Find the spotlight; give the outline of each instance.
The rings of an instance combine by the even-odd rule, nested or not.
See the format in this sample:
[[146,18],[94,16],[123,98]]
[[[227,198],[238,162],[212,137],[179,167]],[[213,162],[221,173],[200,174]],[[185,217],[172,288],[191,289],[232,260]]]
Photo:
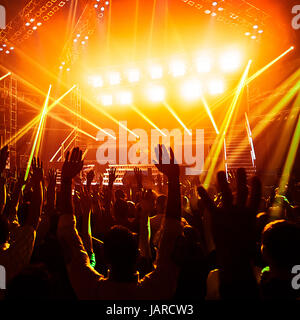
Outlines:
[[147,91],[147,95],[149,100],[153,102],[160,102],[164,100],[165,96],[165,89],[161,86],[150,86]]
[[85,39],[88,40],[90,38],[87,36],[85,36]]
[[36,30],[37,30],[37,26],[35,26],[31,29]]
[[175,77],[182,76],[185,74],[186,68],[184,62],[180,60],[173,60],[170,65],[170,70],[171,74]]
[[212,6],[217,6],[217,2],[214,1],[212,4]]
[[252,34],[251,39],[255,40],[253,39],[256,39],[256,37],[257,36],[253,35]]
[[138,82],[140,79],[140,73],[138,69],[132,69],[128,71],[128,81],[131,82]]
[[211,57],[207,54],[206,53],[202,53],[197,57],[196,62],[197,71],[201,73],[208,72],[212,71],[211,70],[212,65],[212,61]]
[[241,64],[241,55],[239,51],[237,50],[230,50],[221,55],[220,60],[220,66],[223,71],[228,72],[238,69]]
[[3,48],[0,48],[0,51],[3,51]]
[[253,29],[258,29],[258,27],[259,26],[255,25],[254,24]]
[[78,42],[77,38],[75,38],[74,41],[75,43]]
[[11,52],[8,50],[4,53],[9,54]]
[[25,22],[25,26],[30,26],[30,22],[27,22],[26,24]]
[[42,24],[43,23],[39,22],[38,21],[37,26],[41,26]]
[[102,6],[100,10],[103,12],[105,10],[104,6],[103,8]]
[[14,50],[14,47],[10,47],[10,50]]
[[250,32],[245,32],[245,36],[249,36],[250,34]]
[[69,72],[70,70],[70,68],[67,68],[66,71]]
[[258,33],[261,33],[259,34],[263,33],[263,30],[259,30]]
[[208,90],[211,95],[215,95],[220,94],[224,92],[224,84],[223,80],[219,79],[213,79],[208,82]]
[[59,69],[62,70],[63,68],[63,66],[59,66]]
[[6,47],[8,45],[4,44],[3,43],[3,47]]
[[183,83],[182,87],[181,88],[181,96],[187,100],[195,100],[199,98],[201,94],[201,82],[197,79],[190,79]]
[[65,62],[62,62],[62,65],[65,65]]
[[163,71],[161,66],[156,65],[152,65],[149,69],[149,72],[152,79],[158,79],[162,78],[163,74]]
[[120,93],[119,92],[118,99],[120,104],[123,105],[128,105],[132,104],[132,93],[127,91],[125,91]]
[[109,5],[109,1],[106,1],[105,4],[108,5]]
[[97,8],[98,8],[98,4],[95,4],[94,7]]
[[103,86],[103,80],[101,76],[90,76],[88,80],[89,84],[93,86],[94,88],[98,88]]
[[111,72],[109,75],[109,81],[111,85],[116,85],[120,84],[121,80],[121,78],[120,73],[116,72]]
[[87,42],[83,41],[81,43],[82,45],[86,45],[84,44]]
[[81,37],[80,36],[80,34],[77,34],[77,38]]
[[31,18],[30,21],[31,23],[35,21],[35,19]]
[[112,105],[113,101],[113,99],[112,95],[106,94],[107,95],[102,95],[100,99],[101,99],[101,103],[105,106],[109,106]]
[[204,11],[205,14],[210,14],[211,12],[211,11],[207,9],[207,10]]
[[218,10],[219,11],[223,11],[225,9],[223,7],[219,7]]
[[217,15],[214,11],[213,13],[212,11],[211,16],[216,16]]

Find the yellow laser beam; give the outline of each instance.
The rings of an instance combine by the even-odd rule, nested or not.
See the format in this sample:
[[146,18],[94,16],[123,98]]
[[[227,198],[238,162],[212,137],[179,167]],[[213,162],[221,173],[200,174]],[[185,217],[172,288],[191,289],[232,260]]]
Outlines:
[[[34,125],[40,121],[41,115],[38,115],[28,123],[21,129],[12,137],[6,141],[4,145],[9,144],[13,141],[17,141],[29,131]],[[51,104],[48,108],[48,112],[49,112],[58,104],[64,99],[66,95],[70,93],[76,86],[74,86],[70,89],[58,99]]]
[[47,108],[49,100],[51,90],[52,86],[50,84],[48,92],[44,105],[42,112],[40,116],[40,121],[36,134],[32,148],[27,165],[26,171],[25,174],[24,179],[26,182],[28,178],[31,165],[35,150],[37,143],[43,121],[44,118],[47,112]]
[[[258,77],[272,66],[286,55],[293,50],[295,49],[292,45],[290,48],[285,51],[266,65],[256,72],[250,77],[248,79],[245,83],[245,86],[248,85]],[[213,110],[218,107],[232,97],[235,93],[237,89],[236,87],[235,89],[234,89],[230,91],[215,103],[211,106],[211,110]],[[203,117],[203,115],[192,120],[191,121],[188,125],[193,126],[197,124],[199,120]]]
[[8,73],[1,77],[0,76],[0,81],[1,81],[11,75],[11,72],[8,72]]
[[211,181],[212,177],[212,176],[215,172],[215,168],[220,154],[222,149],[225,137],[231,121],[234,112],[236,108],[237,104],[238,101],[246,80],[252,61],[250,59],[243,74],[240,81],[233,99],[221,127],[220,131],[221,135],[219,140],[216,145],[214,145],[210,152],[213,156],[213,158],[208,171],[204,184],[209,186]]
[[167,102],[163,102],[164,105],[168,110],[181,125],[187,133],[191,136],[192,134],[190,131],[179,117],[175,112],[170,106]]
[[299,145],[300,139],[300,117],[298,114],[298,120],[294,134],[292,140],[289,150],[288,154],[284,167],[279,187],[279,193],[282,195],[286,194],[285,193],[285,187],[289,180],[289,179],[295,160]]
[[201,99],[205,108],[206,111],[210,119],[217,134],[218,136],[219,132],[219,131],[213,117],[209,107],[205,98],[201,93]]
[[131,108],[138,114],[147,122],[160,133],[164,136],[166,136],[166,134],[160,129],[145,115],[136,107],[133,105],[131,105]]

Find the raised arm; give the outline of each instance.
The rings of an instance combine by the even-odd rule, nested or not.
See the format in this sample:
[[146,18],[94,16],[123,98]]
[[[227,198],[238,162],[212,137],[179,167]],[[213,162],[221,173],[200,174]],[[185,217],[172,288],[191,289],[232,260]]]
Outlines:
[[83,299],[88,299],[97,286],[97,282],[101,276],[91,266],[91,262],[81,239],[78,234],[76,227],[76,220],[73,212],[72,197],[72,179],[81,171],[83,166],[82,155],[82,151],[78,148],[74,148],[71,155],[67,153],[65,162],[62,168],[62,175],[61,196],[63,200],[61,204],[61,210],[62,214],[59,220],[58,229],[58,235],[63,251],[71,284],[78,298]]
[[248,192],[246,173],[244,169],[238,169],[237,174],[237,194],[235,202],[227,181],[225,172],[221,171],[217,175],[219,190],[222,196],[221,206],[217,207],[206,191],[203,187],[198,187],[198,192],[210,213],[211,221],[211,231],[215,242],[218,262],[220,266],[220,293],[222,298],[256,298],[257,296],[255,276],[252,267],[255,250],[255,219],[259,204],[261,192],[261,186],[258,178],[253,178],[251,192],[249,199],[249,203],[247,206]]
[[0,213],[1,215],[3,211],[6,203],[6,181],[4,176],[3,175],[6,164],[8,157],[9,153],[8,150],[8,146],[4,146],[0,151]]

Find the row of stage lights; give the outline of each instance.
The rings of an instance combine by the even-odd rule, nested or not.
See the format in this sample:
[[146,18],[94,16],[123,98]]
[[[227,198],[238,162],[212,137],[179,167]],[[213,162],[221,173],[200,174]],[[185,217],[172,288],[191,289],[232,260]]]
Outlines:
[[[199,79],[193,78],[194,79],[189,79],[183,82],[179,88],[180,96],[186,101],[193,102],[199,100],[204,91],[206,91],[211,95],[217,95],[222,94],[225,90],[225,84],[223,79],[218,78],[212,79],[208,81],[205,88]],[[108,107],[114,105],[118,105],[125,106],[132,105],[134,101],[133,93],[129,90],[123,90],[116,93],[102,93],[97,96],[97,102],[102,104],[103,106]],[[144,91],[145,97],[149,102],[154,103],[159,103],[164,101],[166,97],[166,90],[164,86],[157,84],[151,84],[146,87]]]
[[[25,26],[32,29],[32,33],[33,32],[38,29],[38,27],[42,26],[42,22],[39,22],[35,23],[35,19],[33,18],[31,18],[27,23],[26,21]],[[0,46],[0,53],[10,54],[14,49],[14,47],[7,44],[2,44],[4,45]]]
[[[94,7],[97,11],[99,10],[102,18],[105,10],[105,6],[109,6],[110,2],[111,1],[105,0],[107,1],[100,0],[96,0],[94,6]],[[79,33],[77,33],[73,40],[74,45],[75,44],[79,44],[83,46],[86,45],[88,40],[89,40],[89,36],[87,35],[83,35]],[[59,67],[60,71],[61,70],[65,69],[68,73],[71,70],[69,66],[68,67],[64,61],[63,61]]]
[[[142,79],[142,73],[140,69],[136,67],[133,67],[122,73],[115,71],[108,72],[105,76],[99,75],[89,76],[88,81],[89,85],[95,88],[105,87],[106,85],[117,86],[121,84],[122,80],[124,80],[132,84],[137,83]],[[168,70],[165,70],[159,63],[151,63],[146,71],[146,73],[150,79],[155,80],[161,79],[166,73],[176,78],[181,77],[187,74],[188,70],[187,65],[184,60],[178,58],[171,60]],[[242,64],[242,54],[237,50],[229,50],[221,55],[219,58],[219,68],[226,73],[237,71]],[[191,67],[192,71],[196,70],[200,74],[205,74],[210,73],[213,69],[213,57],[208,53],[202,53],[204,54],[199,54],[195,60],[195,64]]]
[[[227,9],[222,6],[222,2],[224,2],[224,0],[211,2],[211,4],[209,8],[206,3],[206,7],[203,5],[194,1],[186,0],[181,0],[191,6],[194,6],[196,9],[203,10],[203,13],[210,16],[215,17],[223,13]],[[254,29],[250,30],[249,30],[244,33],[249,39],[255,40],[259,38],[259,37],[263,32],[263,30],[256,24],[254,24],[252,28]],[[234,13],[230,13],[230,17],[232,20],[236,20],[240,17]]]

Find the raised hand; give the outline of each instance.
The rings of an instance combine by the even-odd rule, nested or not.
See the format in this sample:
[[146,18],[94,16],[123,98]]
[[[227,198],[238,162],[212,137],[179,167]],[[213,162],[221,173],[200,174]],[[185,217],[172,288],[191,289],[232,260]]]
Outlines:
[[219,261],[222,265],[232,264],[234,259],[238,259],[243,262],[248,259],[252,259],[255,251],[255,224],[256,216],[259,206],[261,194],[261,187],[260,180],[256,177],[253,178],[251,184],[251,192],[248,203],[248,189],[245,169],[239,168],[236,175],[237,191],[236,199],[235,201],[226,178],[226,174],[222,171],[218,172],[218,185],[221,196],[220,205],[217,207],[215,203],[209,196],[206,190],[202,187],[198,187],[198,193],[211,215],[212,232],[216,247]]
[[117,178],[116,172],[116,168],[111,168],[109,171],[109,187],[112,187],[114,183],[114,182]]
[[[176,163],[173,150],[170,147],[170,156],[165,146],[163,145],[158,145],[158,146],[155,151],[158,159],[158,163],[155,163],[155,165],[159,171],[166,175],[168,177],[169,181],[170,179],[179,178],[179,165],[177,164]],[[163,161],[163,152],[169,155],[170,159],[169,163],[164,164]]]
[[79,148],[75,148],[72,150],[71,157],[69,151],[67,152],[66,159],[63,165],[62,170],[62,181],[66,182],[70,182],[75,176],[79,174],[83,167],[82,152]]
[[32,161],[31,170],[32,168],[31,178],[34,183],[38,183],[42,182],[44,176],[43,165],[42,161],[40,161],[38,157],[36,160],[35,156]]
[[3,147],[0,151],[0,174],[2,174],[6,166],[7,161],[9,154],[8,150],[8,146],[7,145]]
[[138,188],[142,189],[140,188],[144,187],[142,185],[142,170],[136,167],[134,169],[134,173]]
[[55,169],[49,169],[48,174],[48,187],[52,187],[56,185],[57,173]]

